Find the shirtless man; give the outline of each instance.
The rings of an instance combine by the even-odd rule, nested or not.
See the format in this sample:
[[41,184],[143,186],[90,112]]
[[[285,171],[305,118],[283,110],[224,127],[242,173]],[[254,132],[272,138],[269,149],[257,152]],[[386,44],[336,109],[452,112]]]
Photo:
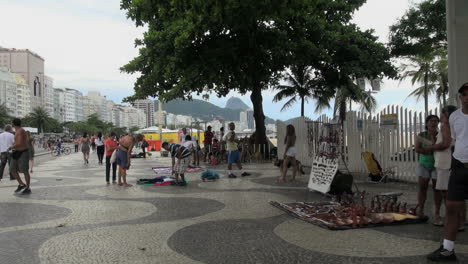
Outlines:
[[[12,154],[12,158],[10,170],[14,177],[15,177],[19,184],[15,192],[16,194],[22,190],[22,194],[31,194],[30,184],[29,163],[29,154],[27,140],[27,136],[25,130],[21,126],[21,119],[15,118],[12,122],[15,129],[15,139],[14,144],[9,148],[13,151]],[[24,183],[18,173],[24,173],[25,177],[26,184]]]
[[139,142],[143,140],[143,136],[140,134],[132,136],[127,135],[120,138],[119,143],[119,147],[116,154],[117,155],[116,162],[119,167],[118,176],[118,185],[126,187],[129,187],[133,185],[127,183],[126,178],[126,171],[130,168],[131,162],[131,155],[135,142]]

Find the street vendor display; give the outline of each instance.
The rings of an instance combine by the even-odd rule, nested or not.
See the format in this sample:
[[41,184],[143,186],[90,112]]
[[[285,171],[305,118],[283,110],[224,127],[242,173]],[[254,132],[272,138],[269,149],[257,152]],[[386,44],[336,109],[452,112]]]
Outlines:
[[415,215],[416,208],[408,208],[407,203],[397,202],[396,198],[386,199],[382,196],[374,196],[367,207],[365,203],[365,192],[363,192],[359,203],[352,201],[349,203],[344,202],[340,203],[328,201],[318,202],[303,202],[287,203],[269,202],[274,206],[288,213],[293,216],[310,223],[333,230],[343,230],[357,228],[372,227],[388,225],[411,224],[426,222],[429,218],[425,217],[421,218]]

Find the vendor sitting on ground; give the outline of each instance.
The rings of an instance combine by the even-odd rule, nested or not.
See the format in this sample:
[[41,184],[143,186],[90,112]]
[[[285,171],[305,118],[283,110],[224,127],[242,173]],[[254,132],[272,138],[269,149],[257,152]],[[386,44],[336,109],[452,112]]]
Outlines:
[[[191,152],[185,147],[181,145],[177,144],[171,144],[167,142],[162,143],[162,148],[169,152],[171,156],[172,160],[172,172],[175,176],[176,185],[181,186],[185,186],[186,184],[185,179],[185,175],[184,175],[189,163],[189,159]],[[179,174],[181,178],[181,181],[179,181]]]

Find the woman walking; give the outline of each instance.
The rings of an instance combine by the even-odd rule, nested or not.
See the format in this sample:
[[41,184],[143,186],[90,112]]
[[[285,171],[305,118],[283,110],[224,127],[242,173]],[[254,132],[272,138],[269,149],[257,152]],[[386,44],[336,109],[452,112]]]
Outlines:
[[106,180],[107,184],[110,184],[110,176],[111,166],[112,168],[112,183],[114,184],[116,183],[116,179],[117,165],[115,162],[113,163],[110,162],[112,154],[118,147],[118,143],[116,137],[116,135],[113,131],[105,141],[106,162]]
[[29,163],[30,173],[33,173],[34,157],[35,153],[34,146],[34,142],[35,144],[34,138],[29,131],[26,131],[28,148],[29,154]]
[[104,152],[105,152],[104,140],[103,136],[101,132],[99,132],[95,140],[96,148],[98,159],[98,164],[102,165],[103,163]]
[[285,181],[286,176],[288,167],[288,164],[291,163],[293,170],[293,175],[291,181],[295,181],[296,174],[298,170],[297,165],[296,158],[295,160],[296,153],[295,142],[296,140],[295,129],[293,125],[288,125],[286,128],[286,135],[284,140],[285,148],[285,153],[283,159],[282,170],[282,174],[279,180],[279,182],[280,182],[284,183]]
[[89,163],[90,144],[90,140],[88,137],[87,133],[84,133],[80,141],[81,143],[81,149],[83,154],[84,162],[85,165]]
[[419,164],[416,171],[416,174],[419,178],[418,183],[419,187],[418,198],[418,215],[422,217],[424,213],[425,202],[427,198],[427,192],[429,185],[429,183],[432,179],[432,185],[434,194],[435,210],[435,219],[440,219],[440,209],[442,201],[442,197],[441,192],[435,189],[437,180],[437,173],[435,167],[434,168],[435,162],[433,151],[428,147],[435,144],[438,131],[439,118],[435,115],[430,115],[426,117],[426,131],[420,133],[416,138],[416,151],[419,155]]

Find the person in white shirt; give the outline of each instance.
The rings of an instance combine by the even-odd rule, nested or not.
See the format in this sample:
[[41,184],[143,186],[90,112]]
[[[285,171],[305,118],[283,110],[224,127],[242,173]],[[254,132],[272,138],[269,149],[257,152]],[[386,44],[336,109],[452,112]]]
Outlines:
[[185,142],[181,145],[188,149],[191,153],[192,154],[190,158],[189,156],[189,165],[190,163],[190,159],[194,160],[193,161],[194,166],[195,165],[195,161],[196,157],[195,156],[197,153],[197,146],[196,141],[192,140],[192,137],[189,135],[187,135],[185,139]]
[[456,261],[457,258],[454,249],[454,244],[457,234],[465,220],[464,217],[466,214],[466,200],[468,200],[468,83],[465,83],[459,90],[459,96],[461,103],[461,108],[450,115],[449,122],[452,139],[455,143],[455,147],[451,164],[451,172],[449,180],[446,207],[446,215],[445,232],[443,244],[435,251],[426,257],[433,261]]
[[241,175],[242,177],[247,176],[251,175],[250,174],[244,171],[241,162],[240,152],[238,149],[238,139],[235,132],[235,125],[232,121],[230,124],[229,122],[229,130],[225,135],[223,139],[226,143],[226,147],[228,155],[228,177],[231,178],[236,178],[237,176],[232,173],[232,164],[235,163],[240,171],[241,171]]
[[188,136],[187,130],[186,128],[182,128],[182,132],[179,136],[179,143],[181,146],[184,142],[185,144],[186,138],[187,134]]
[[[6,125],[4,128],[4,132],[0,134],[0,180],[3,178],[4,170],[7,164],[10,166],[11,158],[11,151],[9,151],[10,147],[13,145],[14,141],[14,136],[11,125]],[[10,180],[15,180],[15,178],[11,172],[10,173]]]

